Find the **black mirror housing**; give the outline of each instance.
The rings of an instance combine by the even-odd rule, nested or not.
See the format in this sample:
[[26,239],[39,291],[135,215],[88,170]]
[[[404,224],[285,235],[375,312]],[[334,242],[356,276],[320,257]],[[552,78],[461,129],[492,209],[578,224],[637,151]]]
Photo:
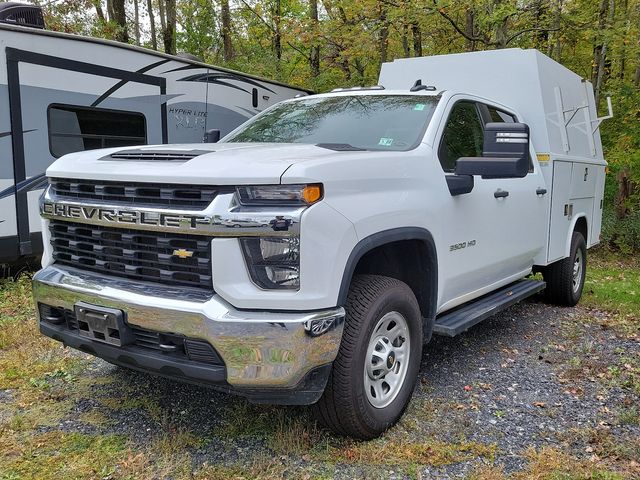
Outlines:
[[457,160],[455,174],[460,175],[480,175],[484,178],[521,178],[526,176],[529,171],[529,126],[522,123],[489,123],[485,125],[483,157],[462,157]]
[[470,175],[446,175],[447,186],[448,186],[451,195],[454,196],[470,193],[473,189],[474,185],[474,177]]
[[220,140],[221,136],[221,133],[219,129],[209,129],[211,130],[207,130],[204,136],[203,141],[205,143],[216,143]]

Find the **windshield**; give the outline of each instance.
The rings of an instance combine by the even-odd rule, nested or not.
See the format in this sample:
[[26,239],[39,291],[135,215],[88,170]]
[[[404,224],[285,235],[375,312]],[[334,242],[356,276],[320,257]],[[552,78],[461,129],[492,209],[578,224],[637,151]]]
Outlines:
[[312,97],[279,104],[245,123],[227,137],[224,142],[255,142],[322,144],[331,148],[348,150],[352,149],[405,151],[414,148],[420,141],[437,103],[438,97],[412,95],[356,95],[350,96],[340,95],[331,97]]

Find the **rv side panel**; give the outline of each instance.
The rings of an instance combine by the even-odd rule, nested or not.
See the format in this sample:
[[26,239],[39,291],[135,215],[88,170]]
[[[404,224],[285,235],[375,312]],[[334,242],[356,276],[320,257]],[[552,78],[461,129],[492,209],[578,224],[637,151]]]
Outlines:
[[12,134],[9,105],[7,81],[7,68],[5,52],[6,43],[4,38],[0,37],[0,107],[0,155],[0,263],[17,255],[15,190],[12,147]]

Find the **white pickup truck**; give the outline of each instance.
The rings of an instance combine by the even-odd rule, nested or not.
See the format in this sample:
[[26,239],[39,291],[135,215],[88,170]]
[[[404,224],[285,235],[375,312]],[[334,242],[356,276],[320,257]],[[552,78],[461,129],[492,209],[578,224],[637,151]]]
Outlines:
[[[122,366],[216,387],[261,403],[313,404],[319,420],[339,433],[365,439],[378,436],[398,420],[410,400],[418,374],[423,346],[436,334],[456,335],[515,302],[541,291],[554,303],[571,306],[579,302],[585,278],[587,248],[599,242],[605,167],[591,85],[536,50],[506,50],[399,60],[382,65],[379,87],[342,90],[285,101],[267,109],[216,143],[118,148],[68,154],[47,169],[49,184],[41,200],[45,250],[42,269],[32,279],[41,332],[68,345]],[[544,281],[529,276],[541,271]]]

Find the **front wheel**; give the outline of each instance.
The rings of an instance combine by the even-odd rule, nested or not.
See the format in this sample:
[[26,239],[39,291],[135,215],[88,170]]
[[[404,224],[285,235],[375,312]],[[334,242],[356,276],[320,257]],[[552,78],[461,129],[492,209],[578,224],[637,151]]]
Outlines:
[[415,386],[421,360],[422,342],[422,320],[418,304],[412,291],[405,283],[392,278],[373,275],[359,275],[354,278],[347,298],[345,327],[340,348],[323,395],[313,408],[319,421],[337,433],[361,439],[372,439],[384,432],[400,418],[410,399]]
[[581,297],[586,273],[587,250],[585,240],[582,234],[578,232],[573,232],[570,253],[569,257],[558,261],[546,267],[543,271],[543,275],[544,279],[547,284],[545,291],[546,298],[552,303],[565,306],[575,306],[579,301]]

